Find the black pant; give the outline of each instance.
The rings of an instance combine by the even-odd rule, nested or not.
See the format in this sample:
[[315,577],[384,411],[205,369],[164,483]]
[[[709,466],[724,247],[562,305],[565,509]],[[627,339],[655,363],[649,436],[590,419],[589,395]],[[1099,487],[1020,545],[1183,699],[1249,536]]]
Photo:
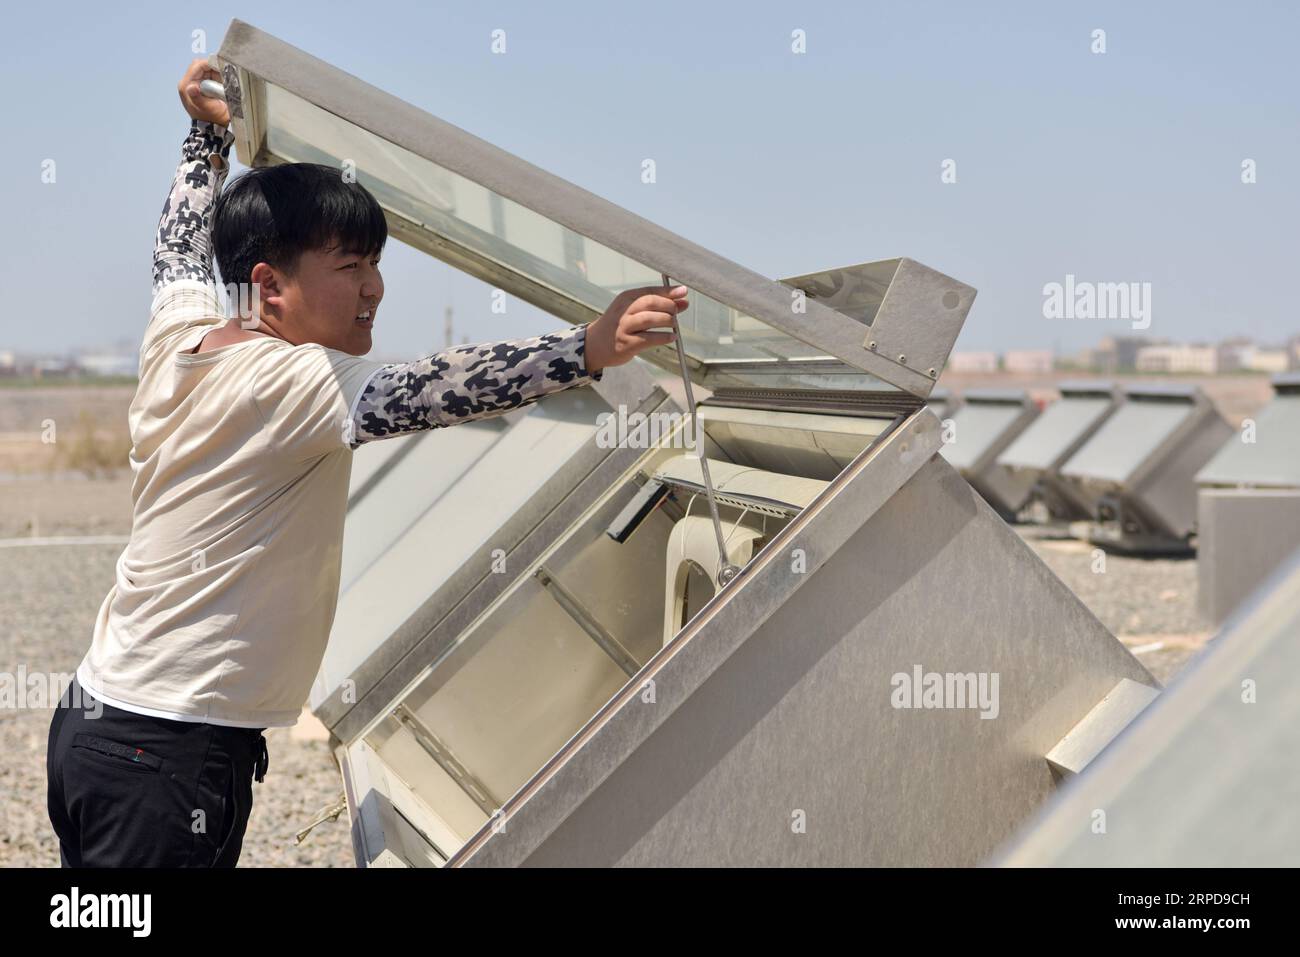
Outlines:
[[246,729],[160,718],[122,710],[93,699],[74,679],[53,714],[49,735],[47,762],[49,816],[59,841],[63,867],[235,867],[252,806],[252,778],[261,781],[269,763],[262,729]]

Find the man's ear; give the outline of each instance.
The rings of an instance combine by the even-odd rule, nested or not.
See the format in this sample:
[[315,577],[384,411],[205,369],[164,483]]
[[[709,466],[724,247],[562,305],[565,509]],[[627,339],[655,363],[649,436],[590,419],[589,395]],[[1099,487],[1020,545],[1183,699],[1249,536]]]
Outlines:
[[282,281],[277,271],[271,266],[264,262],[258,262],[251,272],[251,280],[258,288],[259,298],[263,304],[270,303],[278,308],[281,304],[280,299],[283,294]]

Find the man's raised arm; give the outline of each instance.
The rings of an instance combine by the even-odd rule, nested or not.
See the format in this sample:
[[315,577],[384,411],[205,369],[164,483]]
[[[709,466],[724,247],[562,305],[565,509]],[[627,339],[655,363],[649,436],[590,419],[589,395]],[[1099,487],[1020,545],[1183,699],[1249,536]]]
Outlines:
[[235,137],[228,127],[229,115],[224,102],[198,95],[197,85],[200,80],[217,75],[202,58],[193,62],[182,80],[178,91],[192,121],[190,131],[182,145],[182,155],[159,223],[154,253],[153,290],[155,295],[163,286],[181,279],[189,279],[215,284],[210,231],[212,211],[221,187],[229,171],[228,156]]

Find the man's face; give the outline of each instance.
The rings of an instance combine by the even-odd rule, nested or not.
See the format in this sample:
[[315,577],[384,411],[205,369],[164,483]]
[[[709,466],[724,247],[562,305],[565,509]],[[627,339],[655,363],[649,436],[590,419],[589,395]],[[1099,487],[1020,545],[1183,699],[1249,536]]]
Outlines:
[[384,290],[378,256],[342,252],[336,244],[323,249],[303,252],[292,277],[261,262],[253,269],[253,281],[260,283],[263,323],[291,344],[315,343],[356,356],[367,354],[372,347],[372,329]]

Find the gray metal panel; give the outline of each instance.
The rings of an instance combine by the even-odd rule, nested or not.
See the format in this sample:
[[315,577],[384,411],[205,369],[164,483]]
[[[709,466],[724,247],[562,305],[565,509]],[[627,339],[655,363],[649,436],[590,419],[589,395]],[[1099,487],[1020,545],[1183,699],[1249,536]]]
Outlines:
[[1047,759],[1054,772],[1063,777],[1075,775],[1086,769],[1097,757],[1160,693],[1157,688],[1124,678],[1097,705],[1048,752]]
[[1087,395],[1120,399],[1123,395],[1123,390],[1114,382],[1110,380],[1097,380],[1085,379],[1083,380],[1064,380],[1057,384],[1057,390],[1063,396],[1083,396]]
[[1069,489],[1069,497],[1099,520],[1091,536],[1097,543],[1137,550],[1186,550],[1196,521],[1195,473],[1211,458],[1233,430],[1195,385],[1134,385],[1126,388],[1126,401],[1059,470],[1060,482]]
[[984,485],[996,491],[980,490],[1005,513],[1015,514],[1027,505],[1036,491],[1054,517],[1059,518],[1070,513],[1076,506],[1068,484],[1060,481],[1059,468],[1101,428],[1119,405],[1118,393],[1094,386],[1068,387],[1064,383],[1061,387],[1062,397],[1031,423],[998,457],[994,466],[986,470]]
[[[1055,790],[1053,775],[1044,756],[1124,677],[1150,687],[1152,678],[950,467],[936,456],[847,540],[812,577],[581,801],[522,863],[531,866],[961,866],[979,862]],[[906,710],[892,706],[892,675],[910,674],[918,663],[927,670],[1000,673],[999,712],[989,720],[975,710]],[[512,863],[510,824],[469,863]],[[597,735],[582,748],[626,753]],[[643,713],[663,707],[641,703]]]
[[[749,591],[721,591],[659,655],[506,804],[502,831],[484,827],[450,863],[521,864],[576,811],[582,814],[582,851],[608,860],[615,844],[639,837],[647,810],[659,814],[683,793],[682,776],[712,773],[704,817],[674,815],[673,827],[699,829],[689,840],[648,840],[645,853],[683,860],[698,835],[717,863],[740,860],[770,863],[777,850],[743,832],[761,828],[788,851],[789,811],[750,813],[764,791],[754,780],[803,784],[799,801],[816,803],[824,829],[793,853],[821,861],[863,860],[864,842],[880,852],[869,860],[969,860],[986,850],[1051,791],[1051,774],[1044,756],[1123,676],[1151,684],[1150,676],[944,462],[936,458],[938,422],[926,411],[908,420],[924,424],[930,439],[902,428],[868,451],[745,569]],[[1040,700],[1017,696],[1014,713],[1035,716],[1029,735],[1023,720],[987,721],[969,713],[954,716],[930,761],[919,761],[912,743],[897,744],[896,723],[923,737],[932,735],[934,713],[913,713],[903,722],[889,704],[889,674],[919,662],[935,668],[1012,668],[1012,653],[1026,664],[1056,658],[1041,671]],[[837,802],[881,801],[893,815],[923,788],[895,786],[888,776],[913,766],[917,781],[947,773],[953,760],[977,761],[981,750],[1000,753],[977,783],[1007,800],[974,803],[962,795],[973,785],[959,773],[960,785],[935,792],[935,815],[952,812],[951,829],[938,837],[933,817],[908,811],[895,839],[879,813],[857,818],[849,840],[826,813]],[[579,810],[631,754],[636,782],[619,789],[644,795],[625,809],[626,830],[614,825]],[[815,666],[845,632],[844,654],[888,657],[886,672],[868,670],[862,660]],[[767,714],[761,730],[775,750],[733,749],[739,729]],[[867,748],[896,761],[866,790],[861,777],[877,760],[845,760]],[[790,774],[765,758],[806,752],[817,772]],[[787,690],[784,676],[806,677],[790,700],[798,717],[770,712]],[[925,455],[912,491],[895,492],[897,476],[917,475],[912,455]],[[990,553],[1011,560],[1013,574],[987,574]],[[875,674],[885,682],[878,698],[864,697],[864,675]],[[792,574],[793,547],[806,549],[807,570]],[[1043,656],[1022,654],[1024,641],[1044,641]],[[963,614],[952,617],[934,594],[948,595]],[[844,724],[861,712],[864,730],[858,734]],[[741,770],[722,754],[750,755]],[[883,509],[881,524],[859,525]],[[644,699],[650,679],[656,691],[653,704]],[[864,727],[885,721],[891,733]],[[995,739],[1014,741],[1001,753]],[[738,681],[752,690],[737,698]],[[1025,760],[1038,747],[1036,764]]]
[[998,458],[998,464],[1011,467],[1047,471],[1059,467],[1065,455],[1097,427],[1115,405],[1110,397],[1076,396],[1064,395],[1049,406]]
[[1213,485],[1226,486],[1244,485],[1263,487],[1300,488],[1300,394],[1289,392],[1275,396],[1259,413],[1251,417],[1254,421],[1253,442],[1244,441],[1244,432],[1231,437],[1208,464],[1196,474],[1196,483],[1201,486]]
[[1190,383],[1139,381],[1126,384],[1124,388],[1125,393],[1129,398],[1176,399],[1181,398],[1195,401],[1203,398],[1203,393],[1199,386]]
[[[652,275],[664,273],[717,303],[727,305],[781,333],[921,397],[928,394],[973,301],[975,290],[909,259],[902,259],[870,326],[810,298],[794,310],[791,286],[767,279],[526,162],[238,20],[232,20],[218,54],[231,98],[232,121],[240,147],[259,148],[262,153],[240,157],[249,166],[278,161],[250,127],[264,130],[273,124],[253,111],[267,109],[268,90],[279,88],[319,108],[322,116],[335,117],[495,194],[649,269]],[[593,304],[568,296],[557,286],[503,264],[427,228],[444,204],[431,193],[421,205],[428,213],[424,222],[393,223],[395,234],[473,274],[480,275],[575,323],[592,318]],[[651,361],[667,362],[668,350],[660,349],[646,355]],[[693,373],[704,372],[698,361]]]
[[1156,449],[1197,411],[1193,401],[1133,401],[1132,397],[1059,469],[1063,475],[1111,482],[1118,485],[1128,482]]
[[1017,512],[1026,504],[1034,483],[1033,477],[1014,471],[996,463],[1002,452],[1024,432],[1039,415],[1039,410],[1024,391],[988,390],[967,390],[963,405],[946,420],[944,455],[998,512],[1006,521],[1014,520]]
[[1198,494],[1198,540],[1197,544],[1198,606],[1202,615],[1216,627],[1283,562],[1300,543],[1300,489],[1269,489],[1201,488]]
[[992,863],[1005,866],[1136,867],[1293,867],[1300,863],[1300,775],[1295,757],[1300,751],[1300,695],[1293,677],[1300,672],[1300,556],[1297,552],[1229,622],[1204,653],[1099,758],[995,856]]
[[[640,743],[764,621],[786,602],[859,526],[939,449],[939,422],[927,411],[921,409],[861,454],[827,486],[822,498],[784,526],[734,580],[716,593],[644,667],[639,675],[596,713],[584,727],[503,806],[506,829],[492,833],[485,825],[457,854],[451,863],[519,863],[584,798],[587,791]],[[656,705],[651,708],[641,707],[646,680],[656,687]],[[797,546],[803,571],[793,575],[788,553]],[[583,746],[598,734],[599,747]],[[692,640],[707,629],[708,641]]]
[[1154,454],[1136,476],[1128,492],[1149,517],[1178,538],[1186,537],[1194,531],[1196,518],[1196,497],[1195,474],[1214,454],[1232,432],[1232,428],[1207,401],[1200,404],[1197,412],[1186,429],[1176,433],[1168,447]]
[[787,285],[802,289],[810,296],[870,326],[866,344],[870,350],[935,379],[946,363],[960,326],[956,321],[961,296],[952,290],[944,277],[911,260],[899,259],[826,270],[782,280]]

